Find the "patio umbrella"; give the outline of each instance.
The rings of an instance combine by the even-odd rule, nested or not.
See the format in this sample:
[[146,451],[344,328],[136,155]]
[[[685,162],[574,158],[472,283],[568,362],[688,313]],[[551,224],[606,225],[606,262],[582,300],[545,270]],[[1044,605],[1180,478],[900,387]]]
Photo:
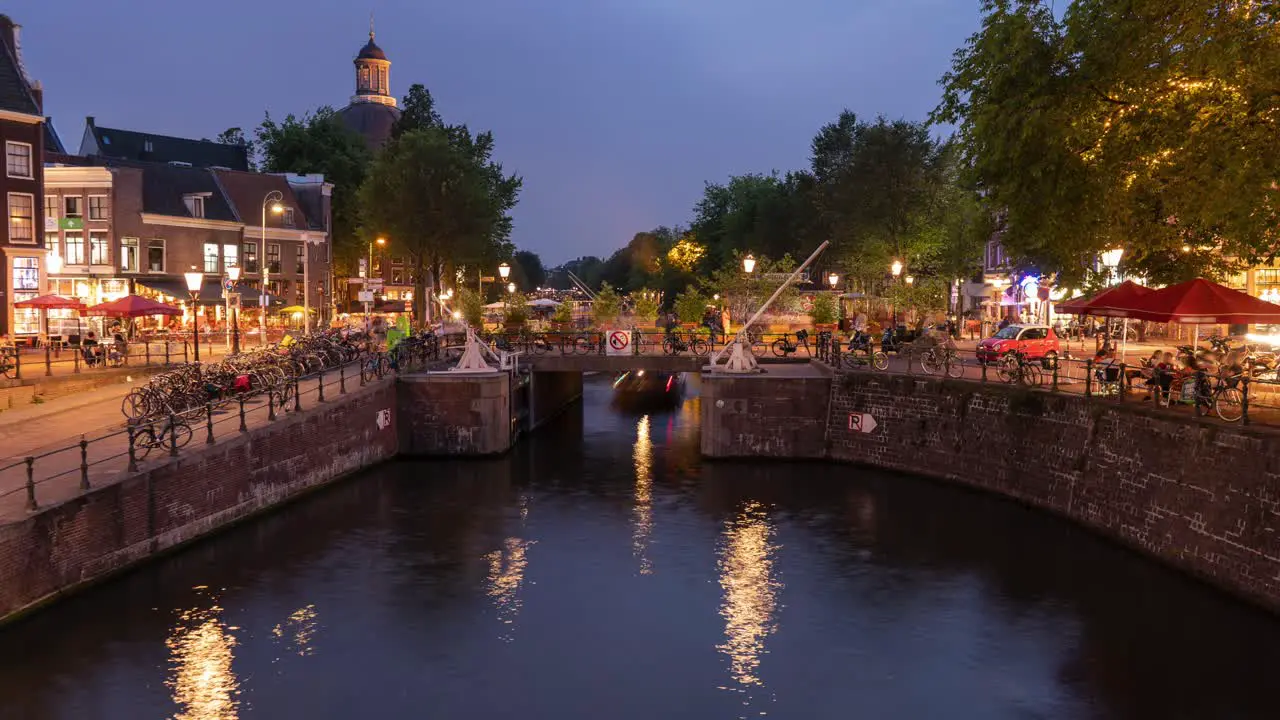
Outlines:
[[1244,293],[1201,278],[1198,278],[1153,292],[1143,297],[1137,307],[1129,317],[1160,322],[1191,324],[1195,326],[1193,344],[1198,343],[1198,325],[1203,324],[1235,324],[1280,323],[1280,305],[1269,303]]
[[180,308],[158,302],[136,295],[129,295],[118,299],[90,307],[85,311],[85,315],[96,316],[123,317],[132,318],[156,315],[166,315],[179,316],[184,313]]
[[1106,289],[1089,298],[1059,305],[1060,310],[1069,305],[1066,311],[1081,315],[1098,316],[1123,319],[1121,360],[1123,361],[1127,353],[1127,324],[1129,319],[1135,317],[1132,313],[1142,300],[1155,291],[1141,285],[1127,280],[1117,285]]
[[28,300],[13,303],[15,308],[40,309],[45,335],[48,336],[48,311],[55,309],[69,309],[84,312],[84,304],[77,299],[51,294],[39,296]]

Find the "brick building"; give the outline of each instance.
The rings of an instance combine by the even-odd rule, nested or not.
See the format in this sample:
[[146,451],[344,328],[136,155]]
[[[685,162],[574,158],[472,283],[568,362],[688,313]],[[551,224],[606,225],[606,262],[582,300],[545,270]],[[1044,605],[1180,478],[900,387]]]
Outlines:
[[47,144],[58,146],[50,124],[42,114],[43,90],[39,84],[31,79],[23,65],[19,40],[20,27],[6,15],[0,15],[0,137],[5,149],[6,169],[0,176],[0,196],[4,199],[8,220],[0,225],[0,337],[13,338],[17,335],[34,335],[39,330],[39,314],[35,311],[14,309],[14,303],[34,297],[42,291],[44,249],[40,246],[39,231],[46,223],[40,198],[43,194],[43,170],[41,161]]

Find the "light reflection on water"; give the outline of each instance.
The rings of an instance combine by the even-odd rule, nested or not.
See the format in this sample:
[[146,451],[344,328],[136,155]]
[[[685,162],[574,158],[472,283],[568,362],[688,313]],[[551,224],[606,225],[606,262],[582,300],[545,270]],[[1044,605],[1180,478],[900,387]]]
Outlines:
[[489,566],[487,581],[487,593],[494,603],[499,619],[505,627],[500,637],[507,642],[514,640],[514,625],[522,605],[521,590],[527,565],[527,551],[534,541],[511,537],[505,540],[501,548],[492,551],[485,556]]
[[760,674],[761,656],[766,653],[765,640],[776,628],[775,616],[782,584],[774,578],[774,567],[777,545],[772,542],[773,529],[766,508],[758,502],[750,501],[745,504],[737,517],[727,522],[723,533],[718,565],[719,579],[723,594],[720,613],[725,622],[725,641],[716,648],[729,658],[731,677],[744,689],[764,686]]
[[165,643],[170,652],[170,672],[166,685],[171,689],[173,701],[182,709],[172,717],[176,720],[236,720],[239,716],[239,681],[232,668],[237,639],[220,617],[224,609],[215,604],[207,608],[193,608],[181,612]]
[[646,575],[653,573],[652,561],[648,553],[648,546],[653,530],[652,485],[652,462],[653,446],[650,433],[650,415],[645,415],[637,423],[633,456],[635,468],[635,484],[633,518],[633,553],[639,559],[639,574]]
[[314,605],[307,605],[295,611],[282,623],[277,624],[272,631],[272,635],[279,640],[288,639],[299,656],[309,656],[315,651],[312,642],[316,632],[316,611]]

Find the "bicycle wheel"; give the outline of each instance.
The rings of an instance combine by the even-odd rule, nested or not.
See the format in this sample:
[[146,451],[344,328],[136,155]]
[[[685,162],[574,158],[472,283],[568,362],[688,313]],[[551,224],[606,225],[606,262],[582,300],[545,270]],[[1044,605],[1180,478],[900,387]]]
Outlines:
[[1031,364],[1022,365],[1019,377],[1022,383],[1028,387],[1038,387],[1042,385],[1043,381],[1043,373],[1038,366]]
[[946,365],[945,369],[948,376],[952,378],[958,379],[963,377],[965,369],[962,360],[956,352],[949,352],[946,357]]
[[676,355],[679,351],[679,347],[675,339],[667,336],[663,341],[662,345],[663,353],[667,355]]
[[786,357],[793,349],[789,344],[785,338],[781,338],[774,341],[771,346],[773,354],[777,357]]
[[997,362],[997,375],[1002,382],[1009,383],[1020,377],[1017,359],[1011,356],[1006,356]]
[[876,351],[871,354],[870,360],[872,365],[876,370],[885,371],[888,367],[888,355],[881,351]]
[[193,433],[191,428],[187,423],[180,422],[175,425],[170,426],[170,431],[171,435],[165,438],[172,437],[173,444],[177,447],[184,447],[192,439]]
[[574,342],[574,349],[575,353],[584,355],[591,354],[594,349],[594,344],[584,336],[578,336]]
[[138,420],[144,418],[148,414],[149,402],[147,394],[143,391],[138,389],[134,389],[125,396],[122,401],[122,413],[128,420]]
[[1223,420],[1229,422],[1239,421],[1243,415],[1243,394],[1238,388],[1230,387],[1223,387],[1216,394],[1214,401],[1214,412]]
[[706,356],[710,351],[710,347],[709,342],[701,338],[694,338],[690,344],[693,354],[697,356]]
[[938,356],[932,348],[922,353],[920,357],[920,365],[923,372],[930,375],[936,374],[941,370]]
[[367,382],[375,379],[377,371],[376,368],[376,361],[371,358],[370,359],[362,360],[360,365],[361,377],[362,381]]
[[767,347],[763,341],[756,339],[751,342],[751,352],[756,357],[763,357],[767,351]]

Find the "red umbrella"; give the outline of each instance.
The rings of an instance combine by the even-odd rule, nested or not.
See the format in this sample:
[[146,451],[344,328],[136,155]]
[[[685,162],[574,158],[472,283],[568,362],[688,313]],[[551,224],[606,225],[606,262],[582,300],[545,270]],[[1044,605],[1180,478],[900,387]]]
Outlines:
[[129,295],[113,301],[101,304],[88,308],[85,314],[93,316],[127,317],[132,318],[156,315],[182,315],[183,311],[177,307],[161,303],[136,295]]
[[1140,306],[1142,299],[1155,291],[1131,281],[1126,281],[1102,291],[1087,299],[1078,299],[1058,304],[1057,311],[1081,315],[1089,315],[1122,318],[1135,318],[1135,315],[1129,314],[1132,309]]
[[1269,303],[1239,291],[1199,278],[1149,293],[1140,299],[1127,317],[1158,322],[1171,322],[1187,324],[1229,324],[1280,323],[1280,305]]
[[34,308],[47,310],[54,309],[63,309],[84,310],[84,304],[77,299],[69,298],[51,294],[40,296],[27,300],[17,302],[13,303],[15,308]]

